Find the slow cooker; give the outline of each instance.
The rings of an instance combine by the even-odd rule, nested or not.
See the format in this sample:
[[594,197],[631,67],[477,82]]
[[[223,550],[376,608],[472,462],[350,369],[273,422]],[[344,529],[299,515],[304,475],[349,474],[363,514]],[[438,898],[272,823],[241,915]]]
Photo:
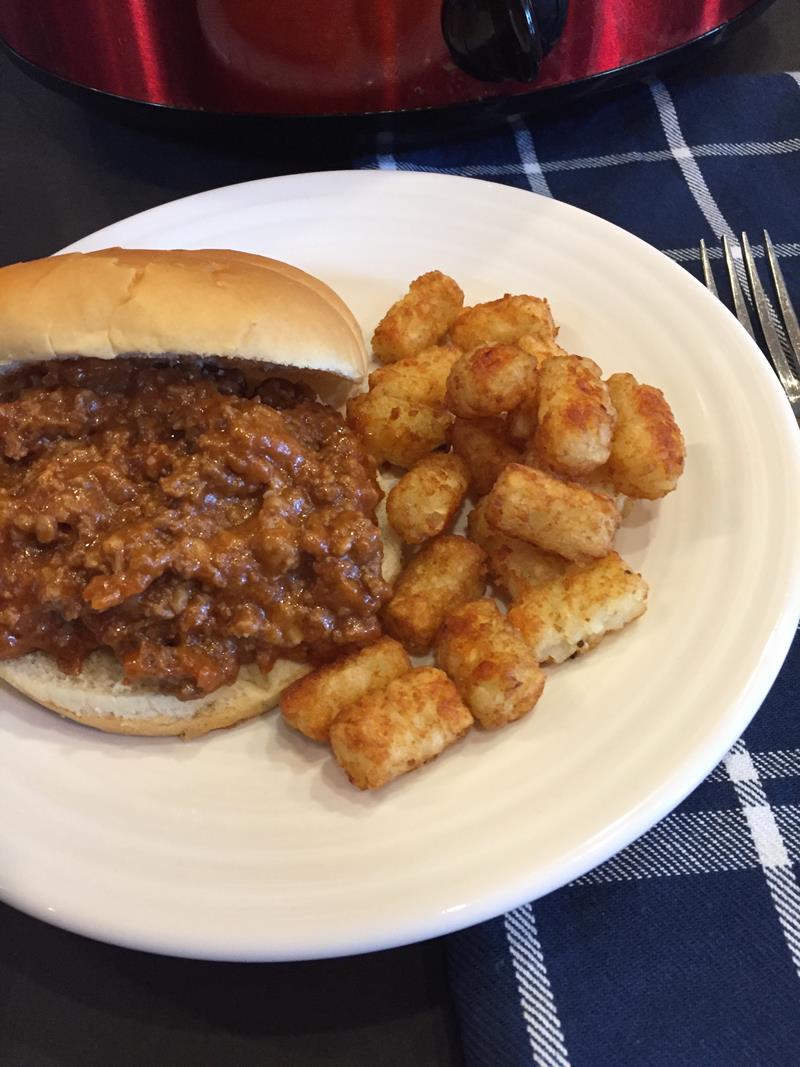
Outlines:
[[0,39],[20,58],[63,81],[125,99],[183,110],[277,116],[348,115],[437,109],[452,105],[592,88],[612,78],[640,76],[643,69],[735,29],[768,3],[761,0],[489,0],[227,0],[5,0],[0,7]]

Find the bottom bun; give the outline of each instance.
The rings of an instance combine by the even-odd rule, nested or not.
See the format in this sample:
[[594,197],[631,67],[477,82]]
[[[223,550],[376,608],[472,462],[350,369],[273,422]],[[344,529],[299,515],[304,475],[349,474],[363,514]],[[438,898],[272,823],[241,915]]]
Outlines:
[[254,665],[243,666],[236,682],[197,700],[182,701],[139,684],[129,685],[122,682],[122,669],[109,653],[100,651],[88,656],[80,675],[65,675],[49,655],[38,652],[0,663],[0,678],[48,709],[76,722],[107,732],[138,736],[179,736],[188,739],[256,717],[274,707],[289,684],[311,670],[310,666],[281,659],[266,676]]

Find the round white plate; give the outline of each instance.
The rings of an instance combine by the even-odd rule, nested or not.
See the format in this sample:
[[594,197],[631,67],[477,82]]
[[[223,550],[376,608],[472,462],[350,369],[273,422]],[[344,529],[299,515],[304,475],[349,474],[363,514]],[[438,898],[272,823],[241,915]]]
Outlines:
[[619,550],[651,583],[650,607],[644,618],[582,659],[551,670],[545,693],[532,717],[492,735],[475,731],[438,760],[371,796],[353,790],[325,750],[289,731],[276,715],[194,742],[111,737],[60,720],[8,689],[0,690],[0,898],[48,921],[104,940],[165,953],[234,960],[296,959],[353,953],[406,943],[465,927],[555,889],[599,863],[646,830],[684,797],[733,743],[761,704],[785,656],[800,610],[797,503],[800,498],[800,437],[773,372],[734,319],[686,272],[634,237],[586,213],[526,192],[463,178],[380,172],[340,172],[258,181],[201,194],[130,218],[72,246],[232,247],[288,260],[328,281],[350,304],[367,333],[414,276],[436,267],[456,277],[472,303],[516,291],[548,296],[566,348],[596,359],[607,373],[626,370],[664,390],[688,440],[687,469],[677,491],[659,504],[639,504],[618,537]]

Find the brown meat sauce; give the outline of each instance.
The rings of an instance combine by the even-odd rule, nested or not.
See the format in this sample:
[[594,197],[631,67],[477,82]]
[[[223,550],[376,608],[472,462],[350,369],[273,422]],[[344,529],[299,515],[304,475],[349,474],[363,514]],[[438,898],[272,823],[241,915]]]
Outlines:
[[373,461],[336,412],[316,402],[302,386],[199,363],[172,365],[125,359],[109,362],[81,359],[28,367],[0,376],[0,658],[14,658],[36,649],[52,654],[64,672],[78,672],[90,651],[105,646],[121,662],[126,682],[143,681],[186,700],[235,681],[241,664],[254,662],[267,672],[279,655],[316,662],[375,639],[381,633],[377,614],[389,591],[381,577],[382,545],[373,512],[380,497]]

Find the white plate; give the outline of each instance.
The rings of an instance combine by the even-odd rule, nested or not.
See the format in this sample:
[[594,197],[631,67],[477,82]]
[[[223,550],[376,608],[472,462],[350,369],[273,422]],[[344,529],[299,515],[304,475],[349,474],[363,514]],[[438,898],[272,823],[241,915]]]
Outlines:
[[411,942],[473,924],[565,884],[630,842],[677,804],[728,749],[757,710],[784,659],[800,610],[797,503],[800,498],[800,436],[772,371],[734,319],[690,275],[636,238],[579,210],[518,190],[462,178],[377,172],[341,172],[272,179],[212,191],[143,213],[73,245],[83,251],[114,244],[145,247],[233,247],[289,260],[330,282],[350,304],[367,332],[413,277],[436,266],[459,279],[471,303],[518,290],[550,297],[566,348],[594,357],[606,371],[628,370],[665,390],[689,443],[687,469],[678,491],[659,504],[639,505],[619,536],[620,551],[651,583],[650,609],[642,620],[583,659],[554,670],[534,716],[493,736],[476,731],[434,763],[372,796],[355,792],[323,749],[288,731],[275,715],[196,742],[116,738],[63,722],[9,690],[0,693],[0,898],[53,923],[109,941],[166,953],[225,959],[295,959],[352,953]]

